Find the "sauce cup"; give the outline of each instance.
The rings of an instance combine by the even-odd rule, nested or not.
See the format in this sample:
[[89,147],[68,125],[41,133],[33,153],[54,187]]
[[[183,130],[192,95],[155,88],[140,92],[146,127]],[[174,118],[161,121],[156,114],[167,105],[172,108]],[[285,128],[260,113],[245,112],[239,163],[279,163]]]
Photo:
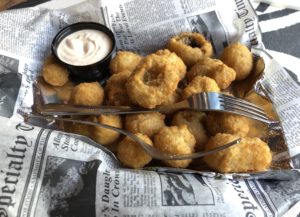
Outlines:
[[72,79],[78,81],[84,81],[88,82],[95,81],[102,81],[108,77],[109,73],[108,65],[115,52],[116,44],[114,35],[110,29],[105,26],[98,23],[90,22],[80,22],[68,26],[59,31],[52,41],[51,49],[53,54],[69,71]]

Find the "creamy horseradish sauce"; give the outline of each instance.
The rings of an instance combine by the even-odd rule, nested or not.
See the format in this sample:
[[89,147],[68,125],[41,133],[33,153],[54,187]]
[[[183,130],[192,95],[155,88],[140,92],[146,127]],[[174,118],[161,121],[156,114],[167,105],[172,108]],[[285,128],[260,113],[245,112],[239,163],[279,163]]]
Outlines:
[[65,37],[60,43],[57,48],[57,54],[60,60],[68,64],[78,66],[83,66],[92,64],[97,62],[101,60],[107,56],[110,52],[112,48],[112,42],[109,36],[103,32],[96,30],[85,29],[87,30],[80,30],[73,33]]

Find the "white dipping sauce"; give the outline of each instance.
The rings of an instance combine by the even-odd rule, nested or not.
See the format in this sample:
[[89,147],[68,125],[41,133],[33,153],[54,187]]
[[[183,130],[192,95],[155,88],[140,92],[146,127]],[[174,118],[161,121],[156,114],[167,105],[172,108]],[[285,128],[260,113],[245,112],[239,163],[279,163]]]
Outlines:
[[57,54],[59,59],[68,64],[78,66],[83,66],[92,64],[97,62],[101,60],[107,56],[110,52],[112,48],[112,42],[110,38],[106,33],[96,30],[88,29],[80,30],[73,33],[65,37],[59,44],[57,48]]

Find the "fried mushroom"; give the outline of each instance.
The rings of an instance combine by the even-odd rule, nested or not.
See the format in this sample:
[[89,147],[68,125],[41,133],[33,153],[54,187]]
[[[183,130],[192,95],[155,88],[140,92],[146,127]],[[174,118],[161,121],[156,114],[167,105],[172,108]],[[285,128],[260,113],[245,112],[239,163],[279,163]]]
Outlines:
[[155,52],[155,55],[161,56],[162,58],[166,58],[170,63],[179,74],[180,80],[184,78],[186,74],[186,66],[182,60],[173,52],[168,51],[170,50],[165,49],[163,50],[157,50],[159,51]]
[[98,106],[102,104],[104,100],[104,91],[101,85],[97,82],[93,82],[89,83],[81,83],[75,86],[72,91],[70,101],[70,103],[77,105],[92,106]]
[[[117,132],[113,130],[108,129],[98,126],[93,126],[93,130],[91,132],[91,138],[95,140],[97,142],[102,145],[108,145],[116,141],[119,137],[120,133]],[[116,115],[101,115],[97,117],[94,117],[93,121],[103,124],[118,128],[122,128],[122,121],[120,116]]]
[[[190,154],[194,152],[196,141],[193,135],[188,129],[187,125],[182,125],[178,126],[174,126],[168,127],[166,126],[160,129],[158,133],[154,136],[154,147],[158,149],[164,153],[177,155],[184,154]],[[164,161],[164,163],[172,167],[179,168],[186,168],[190,164],[192,160],[190,159],[186,159],[188,160],[168,160]]]
[[108,104],[114,106],[132,106],[133,104],[130,100],[126,90],[124,90],[124,87],[128,79],[132,72],[127,70],[126,70],[115,74],[114,74],[108,79],[105,87],[105,91],[107,98]]
[[42,70],[42,76],[44,80],[44,81],[53,86],[57,86],[60,87],[65,85],[68,81],[69,73],[65,67],[60,64],[55,60],[53,56],[49,56],[45,61],[45,63]]
[[[272,155],[269,146],[265,142],[258,138],[253,138],[245,137],[247,138],[242,138],[241,142],[221,151],[216,152],[212,154],[205,156],[204,160],[209,167],[219,172],[226,173],[248,172],[252,172],[265,171],[270,167],[272,159]],[[240,137],[236,135],[227,134],[223,134],[219,133],[209,140],[205,148],[206,151],[219,147],[235,140]]]
[[219,112],[209,112],[206,119],[206,129],[208,130],[209,134],[213,136],[214,135],[218,133],[222,133],[235,134],[241,136],[247,136],[249,132],[250,129],[249,124],[249,119],[243,116],[239,115],[232,114]]
[[168,97],[163,103],[158,106],[158,107],[163,106],[171,105],[179,102],[182,100],[182,89],[178,88],[172,93],[172,94],[168,96]]
[[125,119],[125,128],[131,132],[134,133],[141,133],[151,138],[163,127],[165,126],[165,121],[164,123],[165,115],[162,114],[157,112],[153,112],[155,113],[135,114],[131,115],[127,115]]
[[136,67],[138,65],[142,58],[141,56],[135,53],[128,51],[118,51],[116,55],[111,61],[109,66],[110,72],[111,74],[115,74],[124,71],[128,71],[132,72]]
[[184,111],[180,111],[175,114],[172,120],[172,125],[174,125],[179,126],[184,124],[188,126],[189,131],[193,134],[196,140],[196,145],[195,147],[196,151],[200,151],[204,149],[204,145],[207,141],[208,137],[205,129],[203,125],[203,123],[205,119],[205,114],[206,113],[193,111],[186,110]]
[[[176,89],[178,84],[181,79],[182,75],[182,67],[184,64],[181,59],[174,54],[170,55],[169,54],[165,55],[159,54],[154,53],[154,54],[149,55],[142,60],[135,70],[131,75],[127,81],[126,85],[126,89],[129,96],[132,101],[142,107],[151,109],[161,104],[168,99],[168,98]],[[175,63],[174,58],[177,58],[177,61],[182,63]]]
[[213,54],[213,49],[211,43],[205,39],[205,38],[202,34],[198,33],[183,32],[183,33],[173,37],[169,40],[167,44],[167,48],[171,51],[176,53],[184,62],[188,68],[192,66],[198,61],[202,59],[205,56],[211,57]]
[[236,73],[236,80],[242,80],[244,79],[250,74],[253,67],[253,57],[249,49],[244,45],[240,43],[233,43],[224,49],[220,57],[221,60],[228,66],[234,69]]
[[236,76],[236,72],[231,68],[226,65],[221,61],[217,59],[214,59],[206,57],[196,63],[187,73],[187,79],[190,81],[195,77],[198,75],[202,76],[206,76],[211,78],[215,80],[219,87],[223,90],[230,86],[231,83],[235,80]]
[[[152,159],[152,157],[147,153],[145,151],[137,142],[128,137],[126,137],[120,142],[119,142],[117,150],[117,157],[125,166],[136,169],[141,168],[148,164]],[[140,133],[137,133],[136,136],[140,139],[146,143],[151,146],[153,146],[153,144],[149,137]]]
[[183,99],[186,99],[195,94],[203,92],[220,92],[220,87],[219,89],[218,85],[215,80],[205,76],[196,76],[188,85],[183,91],[182,96]]

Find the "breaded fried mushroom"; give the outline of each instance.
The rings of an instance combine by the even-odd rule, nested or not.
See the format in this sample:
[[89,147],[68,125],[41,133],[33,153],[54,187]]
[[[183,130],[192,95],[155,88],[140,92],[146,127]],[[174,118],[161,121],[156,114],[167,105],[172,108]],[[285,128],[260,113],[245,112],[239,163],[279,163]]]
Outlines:
[[231,68],[226,65],[221,61],[217,59],[214,59],[206,57],[196,63],[187,73],[187,77],[190,82],[194,77],[198,75],[202,76],[206,76],[211,78],[215,80],[218,85],[222,90],[225,89],[230,86],[231,83],[235,80],[236,76],[236,72]]
[[182,89],[178,88],[170,95],[169,95],[167,99],[163,103],[158,106],[158,107],[163,106],[171,105],[179,102],[182,100]]
[[[242,138],[241,142],[221,151],[219,151],[204,157],[204,160],[209,167],[219,172],[226,173],[248,172],[252,172],[265,171],[270,167],[272,159],[272,155],[270,149],[267,144],[258,138],[251,138]],[[207,151],[221,146],[226,144],[239,138],[237,135],[225,134],[220,133],[211,138],[206,145],[205,150]]]
[[253,57],[249,49],[244,45],[240,43],[233,43],[224,49],[220,57],[221,60],[228,66],[232,68],[236,71],[236,80],[242,80],[244,79],[250,74],[253,67]]
[[56,61],[53,56],[49,56],[45,61],[42,72],[42,76],[44,80],[44,81],[53,86],[64,86],[68,81],[69,71],[68,73],[67,69]]
[[[126,137],[118,144],[117,153],[117,158],[126,166],[136,169],[144,167],[147,164],[152,160],[152,157],[148,154],[145,151],[137,142],[128,137]],[[148,136],[138,133],[137,132],[136,136],[140,139],[146,143],[151,146],[153,146],[153,144],[151,140],[150,140]]]
[[70,103],[77,105],[92,106],[98,106],[102,104],[104,100],[104,91],[101,85],[97,82],[93,82],[89,83],[81,83],[74,87],[72,91],[71,96]]
[[141,56],[132,52],[128,51],[118,51],[116,55],[111,61],[109,66],[110,72],[111,74],[115,74],[124,71],[128,71],[132,72],[136,67],[139,63],[142,58]]
[[[178,84],[182,77],[184,66],[184,64],[181,59],[177,57],[175,53],[163,52],[156,52],[158,53],[151,54],[144,58],[137,67],[128,79],[126,85],[126,89],[129,96],[132,102],[141,106],[142,107],[151,109],[161,104],[166,101],[171,94],[176,90]],[[173,60],[177,58],[177,61]]]
[[183,32],[183,33],[173,37],[169,40],[167,44],[167,48],[171,51],[176,53],[184,62],[188,68],[192,66],[198,61],[202,59],[205,56],[211,57],[213,54],[213,49],[211,43],[205,39],[205,38],[202,34],[198,33]]
[[105,87],[105,91],[107,98],[108,103],[109,105],[118,106],[130,106],[134,104],[130,101],[130,100],[126,90],[124,90],[125,85],[128,79],[132,72],[127,70],[112,75],[109,79],[108,79]]
[[218,133],[222,133],[235,134],[241,136],[247,136],[250,129],[249,124],[250,124],[249,119],[243,116],[239,115],[232,114],[219,112],[209,112],[206,119],[206,129],[208,130],[209,134],[213,136],[214,135]]
[[[102,145],[106,145],[110,144],[114,142],[118,139],[120,134],[118,132],[108,129],[98,126],[93,126],[93,130],[91,132],[91,138],[95,140],[97,142]],[[122,128],[122,124],[121,117],[117,115],[101,115],[97,117],[95,117],[93,121],[103,124],[118,128]]]
[[196,76],[188,85],[183,91],[182,96],[183,99],[186,99],[195,94],[203,92],[220,92],[220,89],[214,79],[204,76]]
[[[196,141],[194,137],[190,131],[188,129],[187,125],[181,125],[179,126],[164,127],[159,130],[159,131],[154,137],[154,147],[165,153],[177,155],[182,154],[190,154],[194,152]],[[190,164],[192,160],[190,159],[186,159],[188,160],[167,160],[163,162],[172,167],[181,168],[186,168]]]
[[183,124],[187,125],[189,130],[194,136],[196,140],[196,148],[195,146],[196,151],[200,151],[204,149],[204,145],[207,141],[208,137],[207,136],[206,131],[203,125],[203,121],[205,120],[205,113],[201,112],[199,112],[186,110],[184,111],[180,111],[174,115],[173,119],[172,120],[172,125],[177,125],[175,126],[183,125]]
[[169,50],[165,49],[161,50],[157,50],[159,51],[155,52],[155,55],[161,56],[163,58],[167,58],[171,65],[172,64],[174,68],[175,69],[177,69],[174,71],[178,71],[180,79],[180,80],[184,78],[186,74],[186,66],[183,61],[179,58],[175,52],[170,52]]
[[125,119],[125,128],[131,132],[134,133],[141,133],[151,138],[163,127],[165,126],[165,121],[164,123],[165,115],[161,114],[162,113],[155,112],[155,113],[135,114],[131,115],[127,115]]

